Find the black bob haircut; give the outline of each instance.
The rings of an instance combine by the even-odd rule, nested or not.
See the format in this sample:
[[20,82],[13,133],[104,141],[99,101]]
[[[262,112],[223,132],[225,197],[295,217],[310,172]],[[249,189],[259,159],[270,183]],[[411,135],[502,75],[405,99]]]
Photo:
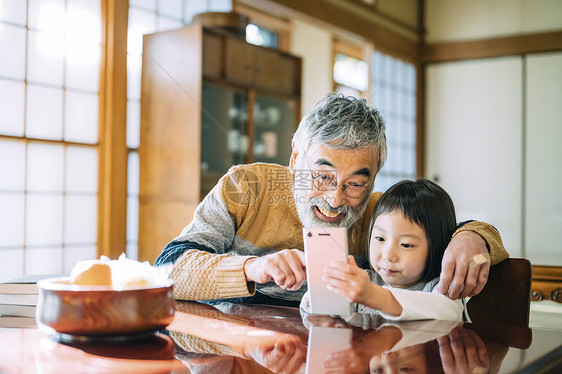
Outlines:
[[397,183],[388,189],[381,197],[375,206],[373,215],[370,223],[369,238],[371,237],[374,223],[377,217],[383,214],[398,211],[402,212],[406,219],[421,226],[425,233],[428,241],[428,259],[420,281],[429,281],[439,276],[441,269],[441,264],[444,252],[457,226],[454,204],[446,191],[434,182],[426,179],[419,179],[415,181],[405,180]]

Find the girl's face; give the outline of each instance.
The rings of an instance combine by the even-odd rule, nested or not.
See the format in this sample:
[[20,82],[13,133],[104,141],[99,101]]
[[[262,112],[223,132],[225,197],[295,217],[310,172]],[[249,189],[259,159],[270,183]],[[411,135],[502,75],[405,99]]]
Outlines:
[[371,374],[407,373],[408,372],[412,372],[421,374],[429,372],[431,368],[428,368],[426,355],[429,355],[424,349],[424,345],[416,345],[403,348],[397,351],[384,352],[380,355],[373,356],[370,361],[369,365]]
[[407,219],[401,211],[395,211],[377,216],[374,224],[370,242],[370,260],[372,266],[385,282],[394,287],[401,288],[407,288],[418,282],[423,274],[428,256],[428,241],[423,228]]

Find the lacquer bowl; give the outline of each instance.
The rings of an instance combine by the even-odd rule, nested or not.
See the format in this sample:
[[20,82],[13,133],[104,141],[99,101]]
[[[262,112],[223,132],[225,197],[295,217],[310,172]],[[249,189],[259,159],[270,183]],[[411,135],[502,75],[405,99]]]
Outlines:
[[173,280],[161,287],[147,288],[130,288],[117,290],[109,286],[79,286],[71,284],[69,277],[45,279],[38,282],[38,301],[36,313],[36,321],[39,327],[50,332],[54,332],[72,337],[111,337],[139,335],[156,331],[165,327],[171,323],[174,315],[174,302],[172,294]]

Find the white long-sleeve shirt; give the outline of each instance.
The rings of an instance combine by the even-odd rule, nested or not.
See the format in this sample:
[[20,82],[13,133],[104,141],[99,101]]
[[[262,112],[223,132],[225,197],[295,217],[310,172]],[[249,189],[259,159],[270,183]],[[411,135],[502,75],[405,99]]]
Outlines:
[[[460,321],[469,320],[465,312],[466,306],[466,299],[453,300],[437,291],[437,286],[439,282],[439,276],[428,282],[419,282],[407,289],[395,288],[385,283],[378,273],[368,268],[367,272],[372,282],[390,291],[402,307],[402,313],[398,316],[386,313],[373,309],[361,304],[353,304],[352,311],[360,313],[376,313],[381,315],[384,319],[398,321],[435,319],[439,320]],[[301,309],[307,314],[309,310],[309,301],[310,295],[308,290],[301,303]]]

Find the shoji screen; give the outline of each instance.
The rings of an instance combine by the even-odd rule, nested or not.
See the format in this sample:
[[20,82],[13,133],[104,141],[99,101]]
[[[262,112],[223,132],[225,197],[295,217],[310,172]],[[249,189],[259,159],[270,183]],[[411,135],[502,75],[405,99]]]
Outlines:
[[97,193],[98,94],[101,47],[101,27],[100,2],[91,0],[31,0],[0,2],[0,157],[0,280],[36,273],[68,273],[77,260],[96,257]]
[[523,65],[521,56],[436,64],[427,68],[426,105],[426,175],[436,180],[449,192],[455,204],[459,220],[474,219],[486,221],[498,227],[506,248],[513,257],[521,256],[522,160],[522,99]]
[[409,63],[378,52],[373,52],[372,64],[371,104],[380,111],[386,122],[387,152],[388,156],[385,164],[376,178],[374,191],[384,191],[397,182],[404,179],[416,179],[416,76],[415,67]]

